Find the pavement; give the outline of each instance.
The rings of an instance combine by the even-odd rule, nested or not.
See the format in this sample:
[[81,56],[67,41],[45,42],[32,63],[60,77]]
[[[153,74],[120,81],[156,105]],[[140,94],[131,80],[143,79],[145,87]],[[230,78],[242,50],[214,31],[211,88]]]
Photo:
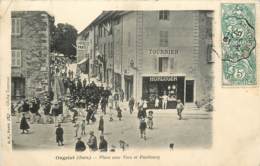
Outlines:
[[[128,148],[134,149],[143,148],[169,148],[169,143],[174,143],[174,148],[210,148],[212,141],[212,113],[201,110],[183,110],[183,120],[178,120],[176,109],[160,110],[154,110],[154,129],[146,129],[147,140],[141,139],[139,132],[139,121],[137,118],[137,113],[136,109],[132,115],[127,109],[123,109],[122,113],[123,117],[121,122],[116,116],[116,112],[114,112],[114,121],[110,122],[108,114],[104,116],[104,136],[108,143],[109,149],[113,146],[119,149],[119,141],[122,140],[126,142],[129,146]],[[30,134],[22,134],[19,129],[20,123],[16,123],[15,117],[13,117],[12,124],[13,145],[13,149],[18,150],[29,150],[33,149],[37,150],[44,149],[48,150],[51,149],[60,149],[69,148],[74,149],[76,138],[74,132],[74,124],[70,122],[62,123],[62,126],[64,130],[64,147],[57,146],[55,133],[56,127],[52,124],[30,124]],[[96,122],[86,126],[87,133],[92,130],[97,137],[98,143],[99,141],[98,121],[101,114],[99,110],[96,116],[97,120]],[[87,142],[89,135],[81,136],[83,141]]]

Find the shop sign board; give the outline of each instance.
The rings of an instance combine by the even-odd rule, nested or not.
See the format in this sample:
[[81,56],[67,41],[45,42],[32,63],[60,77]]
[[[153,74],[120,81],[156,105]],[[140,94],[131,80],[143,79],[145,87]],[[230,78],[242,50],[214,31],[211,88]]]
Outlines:
[[177,49],[150,49],[148,51],[150,56],[151,55],[175,55],[179,54],[179,50]]
[[177,77],[175,76],[152,76],[151,78],[150,76],[150,81],[153,82],[154,82],[157,81],[155,82],[160,81],[177,81]]

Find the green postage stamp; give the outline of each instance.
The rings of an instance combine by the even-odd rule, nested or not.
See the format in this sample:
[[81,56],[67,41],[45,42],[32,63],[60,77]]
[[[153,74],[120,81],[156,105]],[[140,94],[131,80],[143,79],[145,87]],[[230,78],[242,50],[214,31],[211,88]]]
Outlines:
[[256,58],[255,49],[256,45],[255,32],[255,4],[232,4],[222,4],[221,11],[221,18],[222,40],[222,85],[232,86],[257,85],[256,72]]

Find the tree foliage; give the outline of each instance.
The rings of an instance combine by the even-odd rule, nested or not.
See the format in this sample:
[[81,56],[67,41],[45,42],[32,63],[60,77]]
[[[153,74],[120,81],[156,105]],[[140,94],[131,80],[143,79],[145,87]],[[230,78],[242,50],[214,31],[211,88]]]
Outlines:
[[74,47],[76,44],[77,35],[77,31],[74,26],[71,25],[66,23],[67,24],[60,23],[56,25],[58,26],[52,27],[52,34],[51,32],[52,38],[52,47],[51,47],[53,52],[61,53],[68,57],[75,58],[76,52],[76,48]]

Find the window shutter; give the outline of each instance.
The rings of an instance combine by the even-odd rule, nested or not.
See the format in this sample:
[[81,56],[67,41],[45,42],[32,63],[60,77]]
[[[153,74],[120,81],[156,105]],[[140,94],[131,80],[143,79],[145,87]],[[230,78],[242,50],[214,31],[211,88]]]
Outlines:
[[12,34],[15,34],[15,19],[13,17],[12,22]]
[[11,66],[15,66],[15,52],[16,51],[12,50],[12,55],[11,59],[12,57],[12,62]]
[[17,66],[21,67],[21,50],[17,50]]

